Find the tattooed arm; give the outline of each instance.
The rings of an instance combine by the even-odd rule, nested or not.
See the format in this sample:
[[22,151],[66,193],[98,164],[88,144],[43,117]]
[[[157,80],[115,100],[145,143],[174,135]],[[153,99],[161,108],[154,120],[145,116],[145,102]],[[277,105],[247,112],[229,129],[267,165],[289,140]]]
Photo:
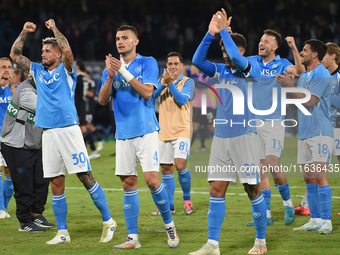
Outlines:
[[18,65],[20,69],[22,69],[25,73],[29,73],[31,64],[31,61],[26,57],[22,55],[22,51],[23,49],[24,43],[29,33],[35,32],[36,28],[35,24],[31,22],[25,22],[24,26],[22,31],[12,46],[10,54],[11,59]]
[[72,51],[70,46],[66,38],[57,28],[53,19],[51,19],[45,22],[46,27],[52,31],[57,41],[57,43],[63,54],[62,59],[64,65],[69,72],[72,72],[73,65],[74,63],[74,59]]

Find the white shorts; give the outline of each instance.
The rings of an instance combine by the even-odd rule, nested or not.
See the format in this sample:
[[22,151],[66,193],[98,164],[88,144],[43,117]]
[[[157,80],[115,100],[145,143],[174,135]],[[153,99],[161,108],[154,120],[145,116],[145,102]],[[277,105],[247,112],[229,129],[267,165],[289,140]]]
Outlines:
[[182,137],[178,139],[171,141],[159,141],[160,164],[174,164],[174,159],[177,158],[188,160],[190,148],[190,139],[188,138]]
[[7,167],[7,164],[1,152],[0,153],[0,169],[1,167],[0,172],[2,170],[1,166],[3,166]]
[[254,133],[248,133],[240,136],[229,138],[222,138],[214,136],[212,144],[208,170],[208,181],[227,181],[233,184],[237,184],[237,177],[241,183],[246,183],[254,186],[260,182],[260,172],[259,143],[259,137]]
[[66,175],[66,168],[69,174],[91,171],[91,167],[88,158],[87,150],[84,141],[79,125],[72,125],[72,126],[50,129],[44,131],[42,137],[42,152],[43,164],[44,178],[48,178],[55,177],[62,175]]
[[257,128],[257,133],[260,137],[262,153],[261,154],[261,159],[265,159],[265,156],[271,155],[276,156],[280,158],[283,150],[284,145],[285,127],[281,125],[281,121],[275,120],[271,120],[265,121],[261,120],[257,120],[256,122]]
[[333,145],[332,156],[339,156],[340,154],[340,128],[334,128],[334,141]]
[[331,151],[333,147],[333,138],[329,136],[317,136],[315,137],[298,140],[298,148],[297,163],[300,164],[310,164],[314,162],[325,162],[330,163],[331,157]]
[[159,140],[158,131],[147,134],[143,136],[130,139],[120,140],[116,139],[116,169],[115,173],[118,177],[119,175],[126,176],[138,176],[138,161],[140,161],[142,168],[143,172],[155,171],[159,172],[159,155],[158,148]]

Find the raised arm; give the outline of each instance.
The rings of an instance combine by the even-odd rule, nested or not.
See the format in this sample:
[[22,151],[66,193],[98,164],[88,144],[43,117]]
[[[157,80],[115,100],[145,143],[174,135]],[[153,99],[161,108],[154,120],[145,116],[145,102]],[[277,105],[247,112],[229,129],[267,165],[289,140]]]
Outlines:
[[217,28],[220,30],[220,34],[223,42],[224,47],[230,59],[235,65],[238,69],[242,71],[246,69],[248,66],[248,62],[246,58],[241,55],[240,51],[231,37],[229,31],[228,32],[228,27],[230,27],[231,20],[232,16],[228,18],[226,11],[222,8],[223,9],[213,16],[216,20],[217,24]]
[[63,57],[62,56],[63,63],[66,69],[70,72],[72,72],[73,65],[74,63],[74,59],[72,51],[70,46],[66,38],[57,28],[53,19],[51,19],[45,22],[46,27],[52,31],[57,41],[57,43],[61,51],[62,51]]
[[287,68],[287,72],[292,75],[299,77],[302,73],[306,71],[304,66],[301,61],[301,57],[296,46],[294,38],[295,37],[289,36],[284,39],[286,40],[288,45],[292,50],[292,52],[294,57],[294,61],[295,65],[292,65]]
[[195,52],[192,60],[192,64],[194,65],[200,70],[206,74],[211,77],[213,77],[216,71],[216,68],[214,64],[206,59],[206,57],[209,47],[211,43],[214,39],[215,35],[219,33],[219,31],[216,26],[216,21],[213,16],[210,22],[209,26],[208,31],[200,44]]
[[12,60],[16,63],[21,70],[28,74],[30,70],[31,62],[28,58],[22,55],[23,46],[26,39],[29,34],[30,33],[35,32],[36,28],[35,24],[31,22],[26,22],[24,25],[23,29],[18,37],[13,44],[10,52],[10,56]]

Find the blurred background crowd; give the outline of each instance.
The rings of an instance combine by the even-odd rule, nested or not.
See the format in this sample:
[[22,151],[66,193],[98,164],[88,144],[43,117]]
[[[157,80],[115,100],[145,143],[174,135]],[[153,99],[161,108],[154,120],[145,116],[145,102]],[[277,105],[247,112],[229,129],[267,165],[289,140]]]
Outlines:
[[[264,29],[271,28],[280,32],[283,36],[292,35],[297,39],[297,45],[301,47],[304,41],[311,38],[317,38],[326,42],[331,41],[339,45],[340,33],[339,1],[333,0],[316,1],[288,0],[267,1],[263,0],[199,0],[194,1],[184,0],[126,0],[122,1],[102,0],[2,0],[0,7],[0,56],[8,55],[10,48],[26,21],[32,21],[38,25],[37,31],[31,36],[25,44],[25,50],[32,60],[40,60],[41,38],[51,35],[43,23],[50,18],[54,18],[59,29],[68,39],[76,58],[81,58],[87,61],[103,61],[107,52],[116,53],[115,44],[115,31],[121,24],[129,24],[134,26],[138,29],[140,40],[138,50],[141,54],[154,56],[158,60],[163,60],[169,51],[179,51],[187,62],[190,62],[194,52],[207,30],[212,14],[222,7],[226,9],[228,14],[233,16],[232,25],[233,31],[244,34],[248,41],[248,55],[256,54],[258,41]],[[278,52],[281,56],[291,58],[288,46],[284,43]],[[220,52],[216,44],[216,51],[213,47],[208,55],[212,58],[220,58]]]
[[[248,42],[247,56],[257,54],[258,43],[264,29],[270,28],[276,30],[282,34],[283,38],[289,35],[294,36],[298,47],[301,50],[305,40],[315,38],[328,42],[340,43],[340,4],[338,0],[311,1],[295,0],[279,0],[273,1],[259,0],[137,0],[114,1],[110,0],[0,0],[0,56],[8,56],[13,43],[22,29],[25,22],[30,21],[37,24],[37,31],[27,38],[23,52],[27,56],[33,61],[41,62],[41,39],[50,36],[51,32],[45,27],[44,22],[50,18],[54,19],[60,31],[65,35],[69,42],[76,60],[83,59],[91,73],[91,78],[95,81],[98,95],[101,83],[101,75],[104,64],[105,55],[111,53],[116,56],[118,55],[115,44],[115,37],[116,29],[123,24],[134,25],[138,30],[140,42],[136,51],[143,55],[155,57],[159,64],[161,70],[163,70],[166,54],[172,51],[177,51],[182,54],[185,64],[190,64],[193,54],[207,31],[212,14],[222,7],[233,17],[231,25],[233,31],[243,34]],[[97,110],[94,123],[99,123],[106,127],[110,127],[110,122],[108,116],[108,106],[102,107],[97,104]],[[221,53],[218,43],[213,43],[209,49],[208,58],[216,62],[222,62]],[[287,43],[283,42],[277,53],[293,62],[293,57]],[[296,129],[291,131],[287,130],[287,134],[296,135]]]

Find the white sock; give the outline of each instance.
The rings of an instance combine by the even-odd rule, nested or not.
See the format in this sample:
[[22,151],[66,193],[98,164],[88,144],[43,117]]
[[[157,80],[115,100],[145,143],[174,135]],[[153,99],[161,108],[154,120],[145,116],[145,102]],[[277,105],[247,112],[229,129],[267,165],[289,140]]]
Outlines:
[[128,237],[132,238],[134,240],[138,241],[139,239],[139,234],[129,234]]
[[62,234],[69,235],[69,233],[67,229],[61,229],[63,230],[58,230],[58,233]]
[[271,211],[269,210],[267,210],[267,216],[265,217],[270,218],[273,217],[271,215]]
[[112,217],[107,221],[103,221],[103,224],[111,224],[109,225],[113,224],[113,220]]
[[311,218],[311,221],[316,224],[321,224],[322,222],[321,218]]
[[283,205],[286,206],[293,207],[293,204],[290,198],[289,200],[285,200],[283,201]]
[[219,244],[219,242],[215,240],[209,239],[208,239],[207,243],[209,243],[215,246],[218,246]]
[[174,227],[174,223],[172,220],[170,223],[166,224],[164,224],[165,228]]
[[331,225],[331,220],[323,220],[324,223],[330,223]]
[[257,237],[255,241],[258,240],[261,242],[264,242],[262,243],[266,244],[266,240],[264,239],[259,239]]

